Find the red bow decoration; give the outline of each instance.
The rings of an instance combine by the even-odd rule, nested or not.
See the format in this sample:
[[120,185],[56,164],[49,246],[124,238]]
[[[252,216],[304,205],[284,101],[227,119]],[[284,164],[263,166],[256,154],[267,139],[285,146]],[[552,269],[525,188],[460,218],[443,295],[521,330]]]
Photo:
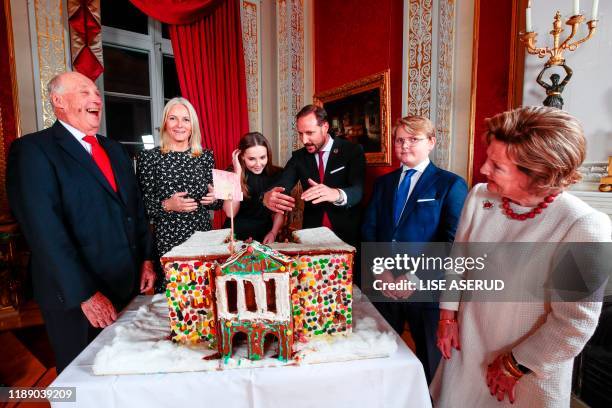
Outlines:
[[70,41],[73,69],[88,77],[93,81],[104,71],[102,60],[101,18],[100,11],[100,0],[68,0],[68,11],[70,31]]

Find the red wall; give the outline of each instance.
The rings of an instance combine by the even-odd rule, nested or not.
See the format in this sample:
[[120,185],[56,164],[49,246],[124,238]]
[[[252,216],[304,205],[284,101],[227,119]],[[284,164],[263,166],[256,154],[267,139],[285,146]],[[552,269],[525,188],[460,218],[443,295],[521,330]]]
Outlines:
[[512,30],[512,0],[502,0],[492,1],[480,0],[480,11],[478,41],[478,52],[475,119],[473,177],[473,184],[486,181],[485,177],[480,174],[479,170],[486,159],[486,145],[483,140],[483,135],[486,129],[484,119],[507,110],[509,106],[509,72],[511,53],[509,49],[510,37]]
[[[315,94],[385,70],[390,68],[391,108],[391,125],[401,116],[401,92],[403,0],[315,0],[315,51]],[[373,166],[368,168],[366,179],[366,203],[369,198],[372,184],[375,178],[394,169],[399,163],[394,159],[392,167]]]
[[[390,68],[391,96],[391,120],[392,124],[400,117],[402,100],[401,89],[403,0],[315,0],[315,94]],[[485,181],[478,171],[486,159],[486,146],[481,139],[485,129],[484,119],[508,109],[508,99],[509,71],[511,54],[509,49],[512,20],[512,0],[480,1],[480,10],[476,80],[475,129],[473,173],[473,183]],[[369,197],[372,182],[378,176],[394,169],[399,163],[394,159],[391,167],[369,166],[366,181],[366,197]]]

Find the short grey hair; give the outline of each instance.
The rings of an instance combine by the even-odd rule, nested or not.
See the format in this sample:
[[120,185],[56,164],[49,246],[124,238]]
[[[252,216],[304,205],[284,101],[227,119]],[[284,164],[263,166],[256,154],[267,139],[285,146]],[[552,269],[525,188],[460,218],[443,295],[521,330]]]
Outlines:
[[47,93],[49,100],[52,105],[52,101],[51,99],[53,94],[60,94],[64,92],[63,85],[61,79],[62,73],[56,75],[48,82],[47,87]]

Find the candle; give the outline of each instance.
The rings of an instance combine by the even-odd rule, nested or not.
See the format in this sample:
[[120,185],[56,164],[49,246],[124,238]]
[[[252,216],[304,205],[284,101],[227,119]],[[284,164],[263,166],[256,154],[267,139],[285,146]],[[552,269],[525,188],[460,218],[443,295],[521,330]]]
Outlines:
[[592,12],[592,20],[597,20],[598,12],[598,8],[599,0],[595,0],[593,1]]
[[579,0],[573,0],[573,15],[578,15],[580,14],[579,7]]
[[531,9],[529,6],[526,10],[526,32],[532,32],[532,18]]

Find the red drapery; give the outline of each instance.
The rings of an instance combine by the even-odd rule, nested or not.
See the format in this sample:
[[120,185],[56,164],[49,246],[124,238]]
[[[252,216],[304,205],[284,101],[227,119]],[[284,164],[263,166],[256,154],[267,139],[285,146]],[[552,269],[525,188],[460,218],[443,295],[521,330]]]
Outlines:
[[[129,0],[136,6],[149,15],[157,18],[155,13],[160,13],[161,22],[192,21],[188,23],[170,25],[170,33],[182,95],[192,103],[199,117],[203,146],[213,151],[217,168],[224,169],[231,164],[231,152],[238,144],[240,136],[248,131],[248,118],[246,88],[246,80],[241,28],[239,0],[166,0],[146,1],[146,8],[143,0]],[[214,220],[214,228],[220,228],[225,217],[218,211]],[[188,19],[194,14],[201,17]],[[167,16],[172,16],[173,20],[169,20]]]
[[167,24],[189,24],[206,16],[212,12],[223,0],[131,0],[129,1],[144,13],[153,18]]
[[99,0],[69,0],[67,4],[69,19],[72,62],[74,69],[88,77],[93,81],[104,71],[102,63],[101,17],[100,14]]

